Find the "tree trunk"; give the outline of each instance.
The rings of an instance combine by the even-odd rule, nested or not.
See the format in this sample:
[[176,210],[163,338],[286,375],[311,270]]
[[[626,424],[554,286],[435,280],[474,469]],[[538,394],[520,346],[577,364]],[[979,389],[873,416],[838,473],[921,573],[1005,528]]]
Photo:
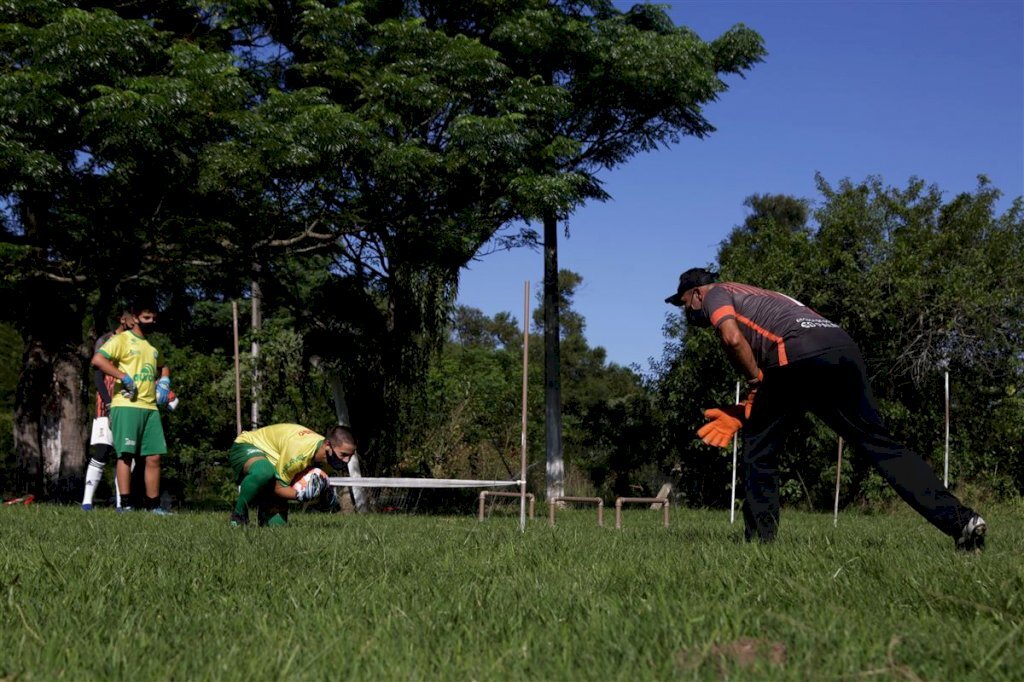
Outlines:
[[[315,356],[311,360],[315,367],[326,373],[331,388],[334,401],[337,423],[351,428],[351,423],[345,390],[341,379],[337,372],[326,368],[319,357]],[[357,512],[364,513],[370,510],[365,489],[358,487],[349,487],[354,507]],[[350,477],[361,477],[361,469],[358,454],[352,456],[348,465]]]
[[[82,342],[84,300],[80,299],[84,289],[40,278],[21,282],[18,304],[11,312],[25,343],[22,366],[15,397],[13,434],[16,459],[19,471],[16,487],[43,498],[69,499],[80,494],[85,464],[86,440],[83,385],[85,349]],[[22,222],[30,241],[45,241],[51,196],[30,191],[22,200]]]
[[48,482],[56,475],[56,495],[61,499],[76,499],[80,494],[87,457],[86,403],[83,388],[83,362],[81,354],[76,349],[69,353],[62,353],[56,360],[54,374],[54,395],[58,397],[58,431],[54,436],[52,448],[58,453],[56,458],[50,460],[44,468]]
[[18,474],[13,487],[18,492],[28,492],[41,495],[43,491],[43,458],[40,437],[40,417],[42,413],[43,399],[50,384],[51,370],[41,343],[34,340],[26,340],[21,372],[19,376],[15,397],[13,435]]
[[544,219],[544,329],[545,355],[545,422],[547,466],[546,471],[546,492],[548,500],[564,495],[564,468],[562,438],[560,365],[560,334],[557,241],[557,219],[549,214]]
[[[62,344],[46,333],[27,337],[22,369],[17,389],[14,414],[14,442],[20,474],[16,484],[23,490],[44,498],[66,500],[75,498],[80,492],[86,457],[85,408],[82,383],[83,363],[81,354],[76,346],[67,341]],[[72,320],[69,329],[81,329]]]

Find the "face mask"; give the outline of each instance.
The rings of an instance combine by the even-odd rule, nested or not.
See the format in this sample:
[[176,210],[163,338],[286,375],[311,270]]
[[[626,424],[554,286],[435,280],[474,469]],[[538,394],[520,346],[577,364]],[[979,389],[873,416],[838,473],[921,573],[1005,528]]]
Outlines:
[[[328,440],[327,447],[327,452],[326,459],[328,464],[336,471],[345,471],[347,468],[347,462],[338,454]],[[350,458],[355,454],[355,450],[351,454],[341,453],[343,455]]]
[[140,331],[143,335],[147,335],[156,330],[156,322],[137,322],[134,328]]
[[694,309],[688,306],[685,309],[685,315],[688,327],[706,327],[710,326],[710,321],[705,314],[703,309]]

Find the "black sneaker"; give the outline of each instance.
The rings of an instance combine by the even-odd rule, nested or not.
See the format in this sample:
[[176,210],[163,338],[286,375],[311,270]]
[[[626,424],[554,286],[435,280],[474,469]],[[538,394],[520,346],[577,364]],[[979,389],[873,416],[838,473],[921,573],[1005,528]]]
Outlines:
[[985,521],[980,515],[974,514],[964,526],[959,537],[956,540],[956,549],[971,552],[979,552],[984,549],[985,539],[985,535],[987,531],[987,526]]
[[231,513],[230,523],[231,527],[243,527],[248,525],[249,521],[247,517],[236,513]]

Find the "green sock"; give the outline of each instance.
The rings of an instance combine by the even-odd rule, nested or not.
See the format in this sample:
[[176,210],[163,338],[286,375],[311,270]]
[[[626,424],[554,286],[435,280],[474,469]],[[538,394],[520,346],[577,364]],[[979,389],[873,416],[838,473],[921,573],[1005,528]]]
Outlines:
[[272,486],[276,473],[274,468],[267,459],[261,459],[252,463],[241,484],[239,497],[234,510],[237,515],[247,516],[248,508],[254,499],[269,482]]

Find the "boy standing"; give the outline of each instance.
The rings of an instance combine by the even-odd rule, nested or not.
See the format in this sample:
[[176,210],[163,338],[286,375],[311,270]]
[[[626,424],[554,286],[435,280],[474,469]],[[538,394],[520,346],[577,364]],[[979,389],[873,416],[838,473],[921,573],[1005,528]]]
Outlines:
[[[93,507],[93,500],[96,488],[102,477],[107,458],[114,449],[109,419],[111,401],[114,394],[115,377],[108,376],[99,369],[94,369],[94,383],[96,390],[95,416],[93,421],[90,444],[92,448],[92,456],[87,467],[84,492],[81,507],[85,511],[91,511]],[[94,349],[94,355],[112,337],[129,329],[132,323],[131,311],[124,309],[118,320],[118,325],[114,331],[105,333],[97,339]],[[118,495],[118,508],[120,508],[120,495]]]
[[168,404],[171,395],[169,369],[163,366],[160,378],[157,378],[158,352],[145,338],[155,329],[157,312],[155,304],[148,302],[134,303],[131,308],[132,328],[110,338],[93,356],[91,364],[106,375],[116,379],[110,410],[110,422],[114,450],[117,454],[117,482],[123,496],[129,496],[131,492],[131,459],[137,456],[144,459],[145,508],[162,516],[171,513],[159,507],[161,456],[166,453],[166,442],[157,406]]

